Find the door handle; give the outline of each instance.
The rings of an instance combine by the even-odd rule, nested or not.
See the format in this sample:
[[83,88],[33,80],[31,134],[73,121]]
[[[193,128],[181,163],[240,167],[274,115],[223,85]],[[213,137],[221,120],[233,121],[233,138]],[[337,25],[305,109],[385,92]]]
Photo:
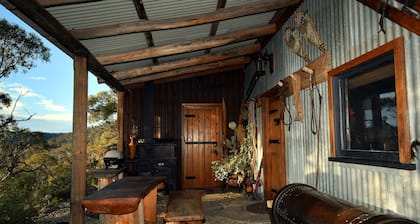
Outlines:
[[271,144],[279,144],[282,142],[278,139],[270,139],[269,142]]

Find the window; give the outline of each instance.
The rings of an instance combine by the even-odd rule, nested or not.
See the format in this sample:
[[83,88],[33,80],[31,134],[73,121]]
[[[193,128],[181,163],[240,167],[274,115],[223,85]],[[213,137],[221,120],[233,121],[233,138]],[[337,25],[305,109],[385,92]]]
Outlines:
[[156,139],[160,139],[161,137],[161,117],[156,115],[154,117],[154,138]]
[[411,156],[409,139],[405,69],[403,39],[399,38],[386,44],[351,61],[329,72],[328,76],[329,88],[329,98],[331,141],[331,161],[337,161],[355,163],[407,169],[415,169],[415,165],[411,164]]

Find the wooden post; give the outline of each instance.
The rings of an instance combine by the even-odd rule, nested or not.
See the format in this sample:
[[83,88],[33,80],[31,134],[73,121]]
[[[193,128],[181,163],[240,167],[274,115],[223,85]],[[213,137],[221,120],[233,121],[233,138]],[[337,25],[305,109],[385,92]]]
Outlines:
[[75,56],[74,63],[74,82],[73,115],[73,120],[72,165],[71,199],[71,224],[85,224],[85,219],[84,210],[81,201],[84,198],[86,190],[86,171],[87,127],[87,111],[88,107],[87,102],[88,94],[87,90],[88,86],[87,57]]
[[125,140],[124,131],[124,106],[125,96],[125,92],[118,92],[118,101],[117,112],[118,130],[118,138],[117,147],[118,151],[124,154],[124,138]]

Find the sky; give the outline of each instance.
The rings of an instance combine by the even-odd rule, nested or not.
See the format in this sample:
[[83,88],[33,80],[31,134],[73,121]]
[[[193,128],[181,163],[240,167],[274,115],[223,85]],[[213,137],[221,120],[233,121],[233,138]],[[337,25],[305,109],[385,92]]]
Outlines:
[[[52,44],[27,25],[1,5],[0,6],[0,19],[5,19],[10,23],[15,24],[29,32],[38,34],[46,47],[50,49],[51,56],[49,62],[36,61],[36,66],[26,73],[18,72],[0,80],[0,92],[6,92],[13,98],[13,104],[20,95],[22,97],[17,101],[13,114],[16,119],[26,118],[30,115],[35,115],[28,121],[23,121],[18,123],[18,127],[27,128],[32,131],[37,131],[53,133],[65,133],[72,132],[73,100],[73,59]],[[96,77],[89,72],[88,79],[88,95],[94,95],[101,91],[107,91],[111,89],[105,84],[98,84]],[[13,105],[8,108],[4,108],[0,110],[0,114],[9,114],[13,111]]]

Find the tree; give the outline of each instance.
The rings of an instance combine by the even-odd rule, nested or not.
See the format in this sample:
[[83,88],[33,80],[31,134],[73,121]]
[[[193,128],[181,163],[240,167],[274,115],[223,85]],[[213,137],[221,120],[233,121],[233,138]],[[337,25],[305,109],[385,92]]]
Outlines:
[[97,126],[89,129],[88,132],[88,161],[89,167],[93,168],[97,165],[101,165],[103,158],[104,153],[109,149],[109,147],[116,144],[118,139],[118,135],[116,118],[117,106],[117,95],[112,91],[102,91],[94,95],[90,95],[88,98],[88,119],[90,123],[98,124]]
[[[38,38],[34,33],[28,33],[17,25],[11,24],[4,19],[0,20],[0,79],[8,77],[11,74],[19,71],[26,72],[35,66],[38,60],[48,62],[50,58],[50,53],[48,48],[44,46],[40,38]],[[12,114],[8,115],[0,114],[0,131],[8,125],[15,122]],[[10,95],[0,91],[0,109],[11,106],[12,102]]]
[[98,93],[96,94],[98,95],[90,95],[88,98],[88,103],[89,107],[88,111],[89,115],[89,122],[92,123],[97,123],[110,122],[115,121],[115,117],[117,110],[117,96],[114,92],[110,91],[102,91]]
[[[18,128],[13,114],[17,102],[21,96],[13,103],[10,95],[4,92],[0,92],[0,110],[13,106],[10,114],[0,114],[0,158],[2,158],[0,162],[0,223],[33,223],[31,219],[36,213],[35,206],[41,195],[37,194],[41,182],[39,176],[45,176],[46,169],[45,160],[35,162],[27,159],[32,155],[36,154],[44,144],[42,144],[42,138],[39,133],[32,133],[25,129]],[[34,67],[37,61],[49,62],[50,56],[49,49],[44,46],[40,38],[32,33],[28,33],[16,25],[11,24],[2,18],[0,21],[0,79],[8,77],[9,75],[20,71],[24,73]],[[26,120],[30,119],[31,115]]]

